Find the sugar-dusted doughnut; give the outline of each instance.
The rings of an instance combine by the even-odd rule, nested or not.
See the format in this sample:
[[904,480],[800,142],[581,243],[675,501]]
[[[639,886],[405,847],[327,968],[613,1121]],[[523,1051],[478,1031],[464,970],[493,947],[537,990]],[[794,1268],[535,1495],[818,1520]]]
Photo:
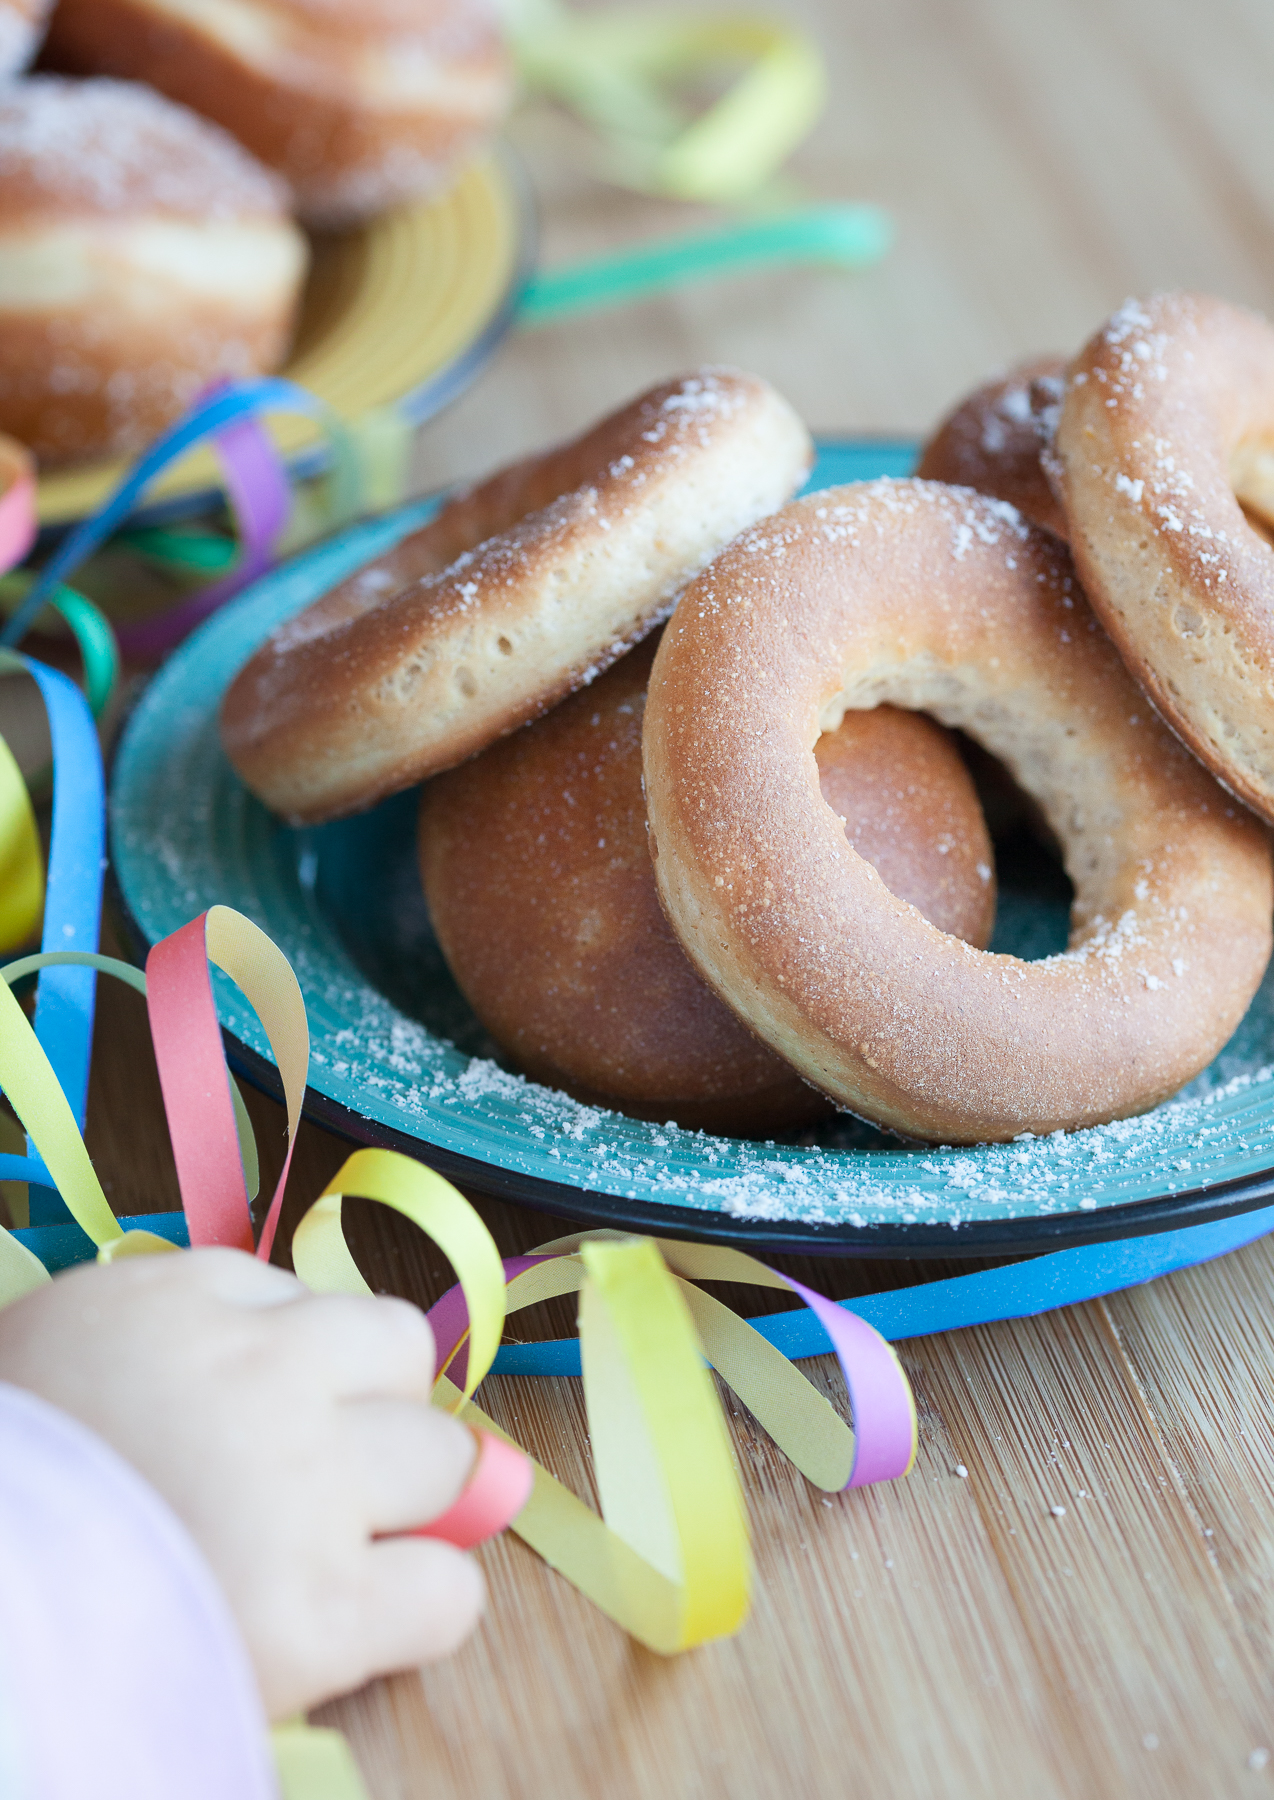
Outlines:
[[22,71],[29,65],[40,43],[52,5],[52,0],[0,0],[0,78],[6,78]]
[[141,79],[228,129],[262,161],[287,177],[304,218],[323,227],[351,223],[401,202],[437,192],[502,117],[511,97],[511,68],[490,0],[198,0],[60,0],[50,27],[48,54],[61,68]]
[[706,369],[655,388],[566,446],[515,465],[450,503],[432,525],[275,631],[227,690],[221,713],[222,742],[239,775],[268,805],[295,821],[314,821],[357,810],[467,758],[592,680],[666,616],[679,590],[732,537],[790,497],[813,457],[808,433],[786,402],[761,379],[731,371]]
[[[917,1137],[953,1143],[1005,1139],[1129,1116],[1167,1097],[1209,1062],[1240,1020],[1270,957],[1273,887],[1269,836],[1160,725],[1087,608],[1063,548],[1008,507],[965,490],[912,480],[845,487],[796,502],[727,549],[685,593],[655,657],[644,721],[644,772],[657,880],[664,909],[700,973],[780,1054],[847,1108]],[[1040,962],[979,951],[941,933],[890,892],[852,847],[819,792],[812,748],[847,710],[884,702],[925,710],[980,740],[1039,802],[1059,840],[1075,890],[1070,949]]]
[[[456,980],[487,1029],[527,1074],[587,1101],[693,1128],[755,1136],[794,1126],[827,1109],[827,1102],[745,1027],[696,975],[660,910],[649,853],[641,781],[641,727],[653,643],[649,641],[547,716],[424,787],[420,815],[420,869],[435,931]],[[951,738],[929,719],[887,707],[850,715],[817,745],[821,790],[850,838],[891,887],[943,927],[985,945],[995,919],[991,845],[972,784]]]
[[0,427],[49,460],[138,448],[179,415],[198,390],[217,377],[246,375],[275,368],[286,351],[308,251],[288,213],[283,185],[219,128],[137,84],[35,77],[0,86]]
[[1051,443],[1064,391],[1065,361],[1056,357],[1040,357],[1025,363],[979,387],[952,411],[925,446],[916,470],[917,477],[968,487],[1014,505],[1029,521],[1063,538],[1068,536],[1065,515],[1050,486],[1040,456]]
[[1267,819],[1274,821],[1274,554],[1266,537],[1245,518],[1244,506],[1261,520],[1274,522],[1274,328],[1251,312],[1202,296],[1168,294],[1126,303],[1090,341],[1072,366],[1055,442],[1055,477],[1067,512],[1074,557],[1086,591],[1133,673],[1171,726],[1229,788]]

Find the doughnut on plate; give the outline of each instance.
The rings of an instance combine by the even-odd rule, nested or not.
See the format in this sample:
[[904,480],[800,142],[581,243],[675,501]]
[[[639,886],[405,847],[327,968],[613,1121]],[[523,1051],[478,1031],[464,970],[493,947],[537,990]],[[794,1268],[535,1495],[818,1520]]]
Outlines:
[[[443,965],[418,893],[413,790],[357,818],[297,832],[279,824],[237,782],[219,748],[216,711],[223,687],[269,630],[430,515],[426,502],[342,534],[266,577],[197,632],[156,675],[124,729],[112,770],[111,854],[116,896],[138,952],[216,900],[238,907],[266,928],[294,964],[309,1010],[313,1047],[307,1113],[356,1140],[402,1148],[472,1188],[587,1223],[737,1243],[748,1248],[894,1256],[1016,1253],[1175,1227],[1266,1203],[1274,1189],[1274,980],[1268,977],[1230,1043],[1183,1095],[1142,1117],[1049,1139],[957,1149],[910,1146],[841,1116],[808,1141],[761,1143],[715,1138],[590,1109],[502,1070]],[[1065,946],[1068,900],[1064,880],[1026,830],[999,846],[1000,902],[993,948],[1038,958]],[[908,472],[916,446],[894,441],[823,442],[812,487]],[[278,1089],[260,1025],[236,988],[213,975],[233,1064],[272,1092]]]
[[[532,263],[535,233],[524,179],[510,152],[503,150],[476,160],[441,198],[392,211],[358,229],[316,236],[294,347],[280,374],[303,385],[349,422],[372,408],[396,404],[413,424],[432,416],[470,382],[504,335]],[[39,516],[46,527],[71,522],[99,507],[128,469],[125,461],[103,460],[45,474],[38,485]],[[211,451],[199,448],[160,477],[149,491],[144,512],[151,518],[205,509],[219,497],[220,469]],[[276,443],[297,473],[315,472],[324,462],[322,430],[309,418],[281,413],[268,420]]]

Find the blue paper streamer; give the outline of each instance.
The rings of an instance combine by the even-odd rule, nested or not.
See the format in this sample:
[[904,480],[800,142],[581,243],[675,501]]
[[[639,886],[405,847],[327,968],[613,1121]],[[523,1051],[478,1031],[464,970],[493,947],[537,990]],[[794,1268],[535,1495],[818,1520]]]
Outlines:
[[[98,950],[105,856],[105,781],[99,741],[89,706],[75,683],[58,671],[25,656],[20,659],[37,684],[47,712],[53,753],[54,779],[51,832],[42,941],[42,951]],[[38,983],[34,1030],[82,1131],[85,1122],[96,996],[96,970],[64,965],[43,970]],[[51,1223],[67,1218],[67,1208],[53,1187],[33,1183],[29,1192],[31,1224]]]
[[[48,716],[53,749],[54,793],[42,950],[98,949],[105,854],[105,787],[100,748],[91,714],[77,686],[59,672],[24,656],[22,661],[39,686]],[[18,643],[51,595],[127,519],[146,486],[184,452],[242,419],[272,408],[311,415],[325,425],[337,450],[336,475],[346,490],[342,500],[352,507],[356,474],[348,455],[340,455],[341,428],[329,406],[303,389],[279,378],[227,384],[184,416],[139,459],[104,505],[66,536],[0,634],[0,647]],[[34,1028],[82,1132],[84,1128],[96,997],[96,970],[64,966],[43,970],[38,985]],[[30,1187],[30,1219],[34,1226],[64,1221],[69,1213],[55,1189],[35,1182]]]
[[[1160,1276],[1222,1257],[1274,1230],[1274,1206],[1175,1231],[1055,1252],[1021,1263],[837,1303],[866,1321],[891,1342],[1044,1313],[1141,1285]],[[579,1339],[561,1339],[532,1344],[503,1346],[496,1355],[492,1373],[543,1376],[580,1375]],[[749,1319],[750,1325],[793,1361],[826,1353],[834,1348],[812,1311],[803,1309]]]
[[[51,1274],[96,1257],[97,1247],[77,1223],[70,1223],[19,1229],[10,1234],[35,1254]],[[189,1247],[188,1229],[184,1212],[172,1212],[124,1216],[118,1221],[125,1232],[136,1229],[152,1232],[184,1248]]]
[[[126,521],[148,484],[182,454],[234,422],[266,410],[299,412],[320,420],[337,446],[343,431],[331,408],[301,387],[276,377],[228,384],[193,409],[161,436],[131,469],[102,508],[78,524],[62,541],[20,606],[0,632],[0,646],[11,646],[19,642],[56,586],[63,581]],[[348,487],[356,476],[347,458],[337,457],[336,478]],[[355,496],[351,492],[342,497],[351,511]]]

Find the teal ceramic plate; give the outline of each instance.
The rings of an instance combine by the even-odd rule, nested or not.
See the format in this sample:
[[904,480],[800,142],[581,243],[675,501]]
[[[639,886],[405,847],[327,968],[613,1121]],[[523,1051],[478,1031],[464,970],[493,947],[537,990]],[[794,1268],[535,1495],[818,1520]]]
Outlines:
[[[292,961],[305,995],[314,1040],[308,1113],[355,1139],[403,1148],[474,1188],[591,1223],[727,1240],[750,1246],[863,1254],[1007,1254],[1174,1226],[1269,1201],[1274,1185],[1274,982],[1267,980],[1230,1046],[1179,1098],[1144,1118],[1029,1142],[961,1149],[910,1148],[848,1118],[799,1141],[758,1143],[705,1136],[592,1109],[522,1078],[504,1065],[451,980],[430,931],[414,868],[414,794],[405,794],[356,819],[298,832],[282,826],[243,790],[220,751],[215,723],[219,695],[268,630],[430,515],[425,502],[349,530],[272,573],[209,621],[156,675],[129,720],[113,763],[110,845],[116,894],[140,952],[215,901],[234,906],[261,924]],[[1068,890],[1061,873],[1021,843],[999,850],[1000,904],[994,948],[1041,957],[1065,946]],[[823,443],[812,486],[908,471],[915,446],[886,440]],[[218,974],[217,999],[233,1062],[277,1093],[263,1032],[238,990]]]

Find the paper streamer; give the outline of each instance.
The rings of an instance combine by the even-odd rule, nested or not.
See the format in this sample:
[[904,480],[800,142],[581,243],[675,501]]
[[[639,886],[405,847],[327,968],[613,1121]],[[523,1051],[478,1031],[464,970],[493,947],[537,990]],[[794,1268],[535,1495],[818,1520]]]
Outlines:
[[141,457],[102,508],[69,532],[40,572],[29,593],[0,632],[0,645],[14,645],[20,641],[52,591],[127,521],[147,487],[165,468],[198,444],[210,438],[222,461],[229,493],[245,537],[241,563],[234,575],[152,622],[127,629],[127,640],[151,653],[168,647],[266,565],[276,537],[286,522],[289,503],[287,481],[269,439],[255,420],[271,410],[300,412],[319,420],[327,433],[332,456],[333,520],[345,520],[357,514],[361,492],[358,463],[346,429],[327,405],[297,385],[277,377],[226,384],[197,404]]
[[[54,753],[54,792],[42,940],[43,950],[96,949],[100,925],[101,892],[105,861],[105,788],[100,751],[93,720],[82,695],[69,678],[31,659],[0,652],[0,668],[22,668],[35,679],[46,707]],[[95,972],[91,967],[58,966],[41,978],[36,1001],[35,1034],[56,1073],[57,1082],[77,1125],[82,1128],[86,1104],[95,1002]],[[37,1184],[29,1192],[31,1223],[50,1223],[66,1215],[55,1191]]]
[[0,572],[16,566],[25,558],[36,538],[36,478],[34,457],[12,438],[0,435]]
[[4,738],[0,734],[0,953],[24,944],[39,925],[44,899],[43,859],[35,817],[22,773]]
[[[94,719],[99,719],[111,700],[119,680],[119,645],[112,626],[100,609],[76,590],[60,583],[47,595],[47,610],[60,616],[73,635],[84,665],[86,699]],[[0,610],[11,613],[32,588],[36,578],[32,573],[23,571],[0,576]]]
[[[574,12],[551,0],[503,0],[506,30],[525,86],[569,106],[594,132],[602,144],[601,174],[640,190],[688,200],[729,203],[754,193],[807,134],[822,109],[827,86],[821,56],[811,40],[781,20],[746,14],[700,15],[616,6]],[[742,63],[743,72],[721,98],[696,117],[688,114],[678,92]]]
[[874,205],[844,203],[788,210],[718,230],[640,244],[633,248],[539,272],[531,278],[518,304],[518,325],[533,328],[556,323],[563,318],[627,304],[704,279],[805,263],[847,268],[863,267],[883,257],[893,240],[893,226],[888,214]]
[[217,905],[153,948],[147,960],[147,1003],[165,1108],[192,1245],[224,1244],[251,1252],[254,1248],[248,1185],[235,1115],[234,1088],[224,1061],[209,972],[211,962],[235,980],[259,1014],[284,1084],[289,1146],[262,1232],[259,1255],[269,1259],[299,1124],[309,1058],[309,1039],[304,1003],[291,966],[264,932],[233,909]]
[[[444,1178],[397,1153],[365,1149],[353,1154],[299,1224],[292,1243],[296,1272],[316,1291],[369,1292],[344,1240],[340,1205],[349,1192],[394,1207],[426,1233],[450,1259],[459,1283],[437,1312],[441,1369],[454,1365],[463,1342],[465,1367],[439,1377],[437,1396],[473,1424],[504,1438],[470,1398],[494,1360],[507,1310],[554,1294],[580,1290],[585,1389],[603,1514],[601,1521],[538,1466],[531,1491],[518,1457],[487,1450],[454,1522],[468,1543],[527,1503],[514,1528],[619,1623],[655,1650],[670,1653],[736,1629],[747,1609],[751,1565],[743,1501],[720,1407],[703,1362],[697,1318],[707,1318],[715,1363],[812,1478],[837,1487],[903,1474],[914,1454],[915,1426],[908,1385],[892,1354],[868,1328],[841,1316],[835,1325],[855,1408],[855,1434],[816,1391],[745,1324],[691,1288],[696,1252],[672,1246],[685,1275],[675,1275],[652,1240],[585,1236],[517,1261],[510,1278],[478,1213]],[[303,1006],[288,963],[258,928],[231,909],[218,906],[165,940],[151,952],[145,982],[161,1079],[191,1243],[251,1241],[246,1185],[207,970],[213,960],[238,982],[264,1024],[289,1095],[290,1117],[298,1116],[307,1052]],[[168,1240],[146,1230],[123,1231],[106,1202],[64,1097],[7,982],[0,986],[0,1081],[76,1220],[106,1259],[175,1249]],[[8,1298],[47,1276],[7,1232],[0,1239],[0,1281]],[[792,1285],[735,1252],[728,1278]]]
[[[182,602],[140,623],[120,626],[117,634],[124,654],[143,661],[161,657],[221,605],[271,566],[276,545],[288,523],[291,507],[291,488],[286,468],[266,429],[254,414],[216,432],[213,439],[221,462],[227,498],[237,526],[241,547],[233,572],[202,588]],[[352,490],[348,504],[355,505]]]

